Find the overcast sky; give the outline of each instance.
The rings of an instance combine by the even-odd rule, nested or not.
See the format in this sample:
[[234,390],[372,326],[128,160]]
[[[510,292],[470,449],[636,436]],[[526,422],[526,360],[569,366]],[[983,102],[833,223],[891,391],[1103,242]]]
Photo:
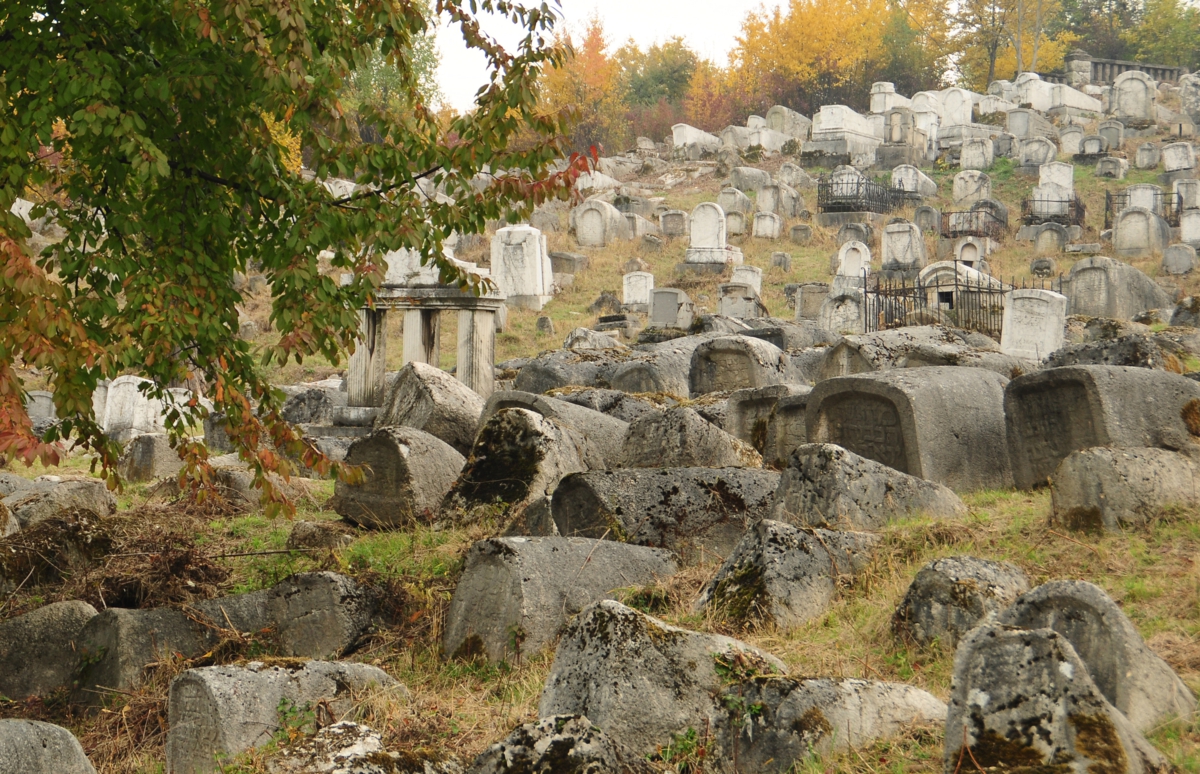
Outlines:
[[[631,38],[644,48],[675,36],[681,36],[703,57],[723,65],[747,12],[763,7],[774,8],[785,4],[787,0],[561,0],[563,21],[577,39],[588,19],[597,11],[602,20],[612,49],[618,48]],[[441,58],[439,73],[440,87],[445,98],[456,109],[465,110],[471,107],[475,93],[485,80],[486,70],[482,54],[467,51],[457,28],[443,27],[439,30],[438,41]],[[504,22],[493,19],[484,23],[484,29],[507,46],[513,46],[520,38],[515,29]]]

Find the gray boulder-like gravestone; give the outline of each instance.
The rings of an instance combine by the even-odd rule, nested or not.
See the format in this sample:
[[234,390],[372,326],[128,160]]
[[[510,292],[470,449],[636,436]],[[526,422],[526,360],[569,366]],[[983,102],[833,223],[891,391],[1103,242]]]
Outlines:
[[246,750],[267,744],[284,725],[280,707],[312,708],[319,702],[327,702],[335,717],[352,708],[355,695],[372,688],[389,689],[407,697],[407,691],[378,667],[355,663],[309,661],[298,667],[265,666],[260,662],[252,662],[247,667],[217,666],[186,670],[171,681],[168,699],[167,770],[175,774],[208,774],[222,770],[220,763]]
[[478,434],[487,422],[503,409],[519,408],[528,410],[555,421],[561,426],[574,431],[584,442],[581,449],[585,463],[590,470],[616,466],[621,458],[623,442],[628,428],[627,422],[592,409],[586,405],[574,403],[553,397],[514,390],[494,392],[489,398],[480,416]]
[[1018,596],[1029,590],[1029,581],[1024,571],[1014,565],[970,556],[956,556],[939,559],[928,564],[918,572],[892,619],[893,631],[899,636],[925,647],[939,641],[953,649],[964,636],[983,621],[1007,608]]
[[800,529],[779,521],[763,520],[749,530],[702,591],[695,606],[697,611],[707,611],[711,616],[740,625],[765,622],[784,628],[797,626],[825,613],[834,598],[839,582],[852,579],[870,561],[880,537],[867,533]]
[[786,673],[781,661],[750,645],[728,637],[676,628],[614,601],[600,601],[586,608],[565,628],[538,706],[539,716],[582,715],[639,754],[651,754],[678,734],[705,727],[724,710],[717,698],[727,682],[720,664],[738,664],[741,669],[755,669],[759,674]]
[[771,183],[771,177],[768,172],[751,167],[733,167],[730,176],[730,186],[744,192],[756,192],[761,188]]
[[[813,755],[866,747],[876,740],[897,736],[912,726],[943,722],[946,714],[946,704],[924,690],[906,684],[855,679],[771,677],[749,679],[726,688],[721,698],[727,710],[717,720],[714,734],[720,757],[716,763],[723,772],[753,772],[767,774],[787,774],[804,765]],[[747,714],[746,707],[759,709]]]
[[0,501],[8,510],[12,518],[24,529],[46,520],[67,515],[80,510],[103,518],[116,512],[116,499],[103,480],[85,478],[51,481],[39,481],[29,488],[17,491]]
[[346,520],[359,525],[381,528],[403,527],[430,520],[455,482],[465,463],[463,456],[451,446],[430,434],[412,427],[392,426],[378,430],[351,445],[344,460],[349,464],[366,466],[363,483],[356,485],[337,480],[332,508]]
[[1129,619],[1101,588],[1083,581],[1052,581],[1018,597],[1011,607],[999,615],[997,624],[1028,629],[1051,629],[1068,640],[1103,697],[1119,710],[1138,731],[1145,732],[1173,717],[1191,718],[1197,707],[1196,699],[1172,669],[1148,647]]
[[987,623],[971,632],[957,648],[945,734],[944,769],[947,773],[964,769],[963,760],[984,770],[1005,769],[1028,771],[1103,771],[1118,774],[1144,774],[1170,770],[1169,764],[1142,736],[1134,725],[1104,697],[1069,639],[1051,629],[1025,629]]
[[651,468],[594,471],[567,476],[561,481],[552,498],[552,515],[559,535],[614,539],[640,545],[670,549],[678,554],[687,566],[711,560],[713,556],[727,556],[750,527],[770,515],[772,499],[780,481],[780,473],[761,469],[721,468]]
[[467,770],[467,774],[516,774],[520,772],[555,772],[589,774],[654,774],[660,770],[648,762],[644,756],[635,752],[598,729],[584,716],[577,714],[545,717],[514,729],[504,740],[493,745],[477,757]]
[[1161,266],[1164,273],[1175,276],[1187,275],[1198,267],[1196,247],[1186,244],[1174,244],[1167,247],[1164,252]]
[[581,327],[572,330],[564,339],[563,350],[604,350],[608,349],[627,350],[628,346],[615,337],[607,333]]
[[477,518],[479,508],[492,513],[497,508],[504,512],[528,505],[549,496],[564,476],[589,469],[587,460],[589,445],[583,435],[554,418],[549,418],[524,408],[504,408],[485,421],[478,434],[471,454],[442,505],[442,517],[458,521],[470,521]]
[[710,335],[696,335],[677,338],[651,345],[642,345],[639,357],[631,359],[615,368],[609,380],[612,388],[630,393],[660,393],[685,399],[689,392],[688,381],[692,357],[698,345],[714,337]]
[[0,695],[19,700],[32,696],[46,696],[58,689],[69,686],[75,674],[77,663],[77,642],[85,624],[98,613],[91,605],[83,601],[73,600],[50,604],[0,623]]
[[553,642],[568,619],[593,602],[612,597],[612,592],[620,588],[653,584],[677,572],[675,561],[668,551],[610,541],[576,537],[509,537],[479,541],[471,547],[447,614],[443,650],[449,657],[484,657],[496,661],[528,659]]
[[1071,528],[1091,531],[1106,530],[1115,532],[1152,523],[1170,506],[1190,506],[1197,501],[1197,483],[1200,479],[1200,464],[1193,457],[1167,449],[1094,447],[1073,452],[1062,461],[1053,477],[1052,496],[1054,520]]
[[749,444],[766,459],[774,461],[781,442],[776,435],[781,426],[771,421],[776,407],[781,399],[799,395],[805,396],[812,391],[810,387],[794,384],[782,384],[759,388],[754,388],[735,391],[727,401],[726,427],[730,434]]
[[52,772],[56,774],[95,774],[95,769],[86,756],[79,742],[69,730],[46,722],[18,719],[0,719],[0,771],[4,774],[38,774]]
[[774,518],[788,522],[832,529],[880,530],[896,519],[920,515],[942,518],[962,518],[968,509],[958,496],[946,486],[906,474],[832,444],[815,443],[800,446],[790,456],[781,476],[773,507]]
[[315,424],[326,425],[332,423],[335,407],[347,405],[348,394],[343,392],[310,387],[290,397],[283,405],[282,414],[285,420],[293,424]]
[[962,491],[1011,487],[1012,480],[1005,439],[1004,389],[1009,380],[987,369],[952,366],[907,368],[828,379],[817,384],[809,398],[807,412],[807,436],[810,442],[834,444],[900,471]]
[[789,358],[780,348],[764,340],[744,335],[736,335],[710,339],[697,346],[691,358],[689,374],[689,390],[692,398],[708,393],[760,387],[787,382]]
[[549,390],[571,386],[591,387],[607,383],[613,371],[620,365],[635,356],[629,349],[605,349],[582,352],[571,350],[553,350],[542,353],[521,366],[513,383],[516,390],[541,395]]
[[393,426],[412,427],[434,436],[463,454],[469,453],[484,404],[483,398],[448,373],[426,363],[410,362],[401,369],[389,387],[375,421],[375,430]]
[[587,408],[628,423],[648,414],[656,413],[662,409],[648,399],[613,389],[592,388],[556,394],[555,399]]
[[819,380],[868,372],[907,368],[921,368],[952,365],[990,370],[1006,378],[1017,368],[1025,365],[1021,359],[1001,352],[999,344],[983,334],[937,325],[909,326],[866,334],[851,335],[824,349],[825,355],[819,367]]
[[176,450],[172,448],[166,434],[156,433],[140,435],[132,439],[127,445],[118,463],[117,472],[124,480],[135,483],[148,482],[176,474],[184,465]]
[[1098,365],[1079,365],[1045,370],[1016,378],[1005,388],[1004,409],[1008,430],[1007,438],[1015,485],[1024,490],[1043,485],[1072,451],[1100,446],[1131,447],[1187,448],[1200,433],[1200,384],[1183,376],[1144,368]]
[[675,407],[660,413],[646,415],[631,423],[624,440],[621,466],[631,468],[715,467],[761,467],[762,458],[754,448],[706,420],[690,407]]

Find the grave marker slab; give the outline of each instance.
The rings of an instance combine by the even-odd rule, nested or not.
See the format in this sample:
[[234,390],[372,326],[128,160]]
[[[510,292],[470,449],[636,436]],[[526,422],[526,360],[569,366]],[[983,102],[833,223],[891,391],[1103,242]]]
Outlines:
[[1161,149],[1155,143],[1142,143],[1138,148],[1135,157],[1135,165],[1137,169],[1146,170],[1157,169],[1161,159]]
[[693,303],[684,291],[674,288],[657,288],[651,291],[650,320],[650,326],[657,327],[679,328],[685,330],[690,329],[694,318]]
[[953,182],[953,199],[956,205],[968,205],[980,200],[990,198],[991,194],[991,180],[984,172],[964,170],[956,175]]
[[782,236],[783,220],[779,215],[769,212],[758,212],[754,214],[752,237],[771,240],[777,240]]
[[647,272],[632,272],[623,276],[623,303],[625,307],[643,308],[648,311],[651,292],[654,288],[654,274]]
[[[1114,224],[1112,242],[1114,251],[1121,257],[1141,257],[1149,255],[1161,255],[1170,240],[1170,228],[1165,221],[1151,210],[1140,206],[1128,206],[1118,216]],[[1142,188],[1140,185],[1131,188]]]
[[1175,142],[1162,147],[1162,157],[1165,171],[1169,173],[1182,171],[1197,168],[1195,151],[1191,144],[1186,142]]
[[1017,289],[1006,293],[1002,327],[1001,352],[1034,361],[1039,362],[1062,346],[1064,341],[1064,329],[1068,305],[1068,297],[1052,291],[1041,289]]
[[920,228],[911,223],[894,223],[885,227],[882,240],[882,265],[885,270],[911,271],[923,268],[927,260],[925,245]]

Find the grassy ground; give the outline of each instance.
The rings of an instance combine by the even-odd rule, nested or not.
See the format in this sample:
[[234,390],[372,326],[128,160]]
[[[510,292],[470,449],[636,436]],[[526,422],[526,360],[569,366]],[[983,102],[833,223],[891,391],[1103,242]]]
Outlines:
[[[122,495],[123,545],[137,545],[153,556],[111,557],[71,571],[61,580],[7,592],[0,600],[0,620],[63,598],[84,598],[101,608],[105,592],[156,577],[168,557],[179,577],[201,579],[192,589],[177,583],[153,587],[142,606],[185,603],[191,599],[263,588],[296,571],[331,568],[383,589],[385,619],[351,658],[379,665],[407,686],[412,696],[365,695],[354,714],[381,729],[394,749],[431,751],[466,761],[518,724],[533,719],[552,653],[514,665],[444,661],[439,646],[447,606],[469,545],[491,533],[487,524],[467,530],[387,532],[353,531],[354,542],[341,549],[312,553],[282,552],[291,524],[254,513],[209,513],[161,502],[143,487]],[[689,568],[665,584],[655,614],[676,625],[734,635],[780,656],[792,675],[828,675],[904,681],[946,698],[951,681],[952,653],[943,646],[920,649],[893,637],[889,619],[919,568],[937,557],[966,554],[1010,561],[1025,569],[1034,584],[1061,577],[1095,581],[1117,600],[1152,647],[1172,665],[1194,691],[1200,691],[1200,523],[1193,511],[1168,511],[1149,529],[1114,535],[1075,534],[1049,522],[1049,493],[985,492],[969,496],[970,516],[958,522],[912,520],[888,527],[878,558],[838,598],[825,615],[799,628],[736,630],[691,610],[694,599],[717,565]],[[74,715],[59,697],[29,702],[0,702],[0,716],[42,718],[67,725],[78,735],[101,772],[160,772],[165,740],[165,698],[170,676],[187,667],[215,663],[210,657],[187,662],[167,660],[139,691],[119,696],[99,715]],[[799,772],[931,772],[941,770],[941,730],[934,727],[848,753],[805,761]],[[1183,771],[1200,771],[1200,729],[1172,724],[1151,735],[1155,744]],[[298,518],[321,521],[337,518],[320,507],[331,486],[323,481],[302,504]],[[263,657],[253,641],[230,643],[221,662]],[[262,771],[263,752],[248,756],[233,770]]]

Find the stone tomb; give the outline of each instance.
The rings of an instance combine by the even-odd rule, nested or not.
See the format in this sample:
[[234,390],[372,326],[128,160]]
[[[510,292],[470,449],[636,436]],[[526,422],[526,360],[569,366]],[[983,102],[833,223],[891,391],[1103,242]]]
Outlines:
[[650,316],[650,323],[651,327],[667,328],[690,329],[694,318],[694,312],[693,303],[684,291],[674,288],[657,288],[651,291]]
[[[1141,257],[1153,255],[1161,255],[1170,240],[1170,226],[1150,209],[1140,206],[1128,206],[1118,216],[1114,224],[1112,242],[1115,253],[1122,257]],[[1140,185],[1132,188],[1142,188]]]
[[1006,118],[1007,132],[1019,140],[1026,140],[1034,138],[1043,138],[1055,136],[1056,132],[1053,125],[1045,118],[1036,111],[1024,107],[1007,111]]
[[640,312],[644,313],[649,311],[650,297],[655,285],[655,279],[653,273],[640,271],[628,273],[623,276],[623,308],[627,311]]
[[553,271],[544,235],[532,226],[517,225],[499,229],[492,240],[491,249],[492,278],[509,306],[539,311],[553,296]]
[[1007,438],[1015,485],[1023,490],[1043,485],[1071,452],[1100,446],[1125,447],[1155,447],[1165,444],[1185,443],[1191,437],[1183,417],[1185,405],[1200,398],[1200,384],[1180,375],[1144,368],[1094,365],[1052,368],[1016,378],[1005,389],[1004,407],[1007,420]]
[[883,271],[911,272],[919,270],[925,266],[927,258],[925,245],[920,228],[911,223],[894,223],[885,227],[882,239],[881,257]]
[[812,121],[803,115],[784,106],[776,105],[769,109],[765,117],[766,127],[785,136],[799,140],[807,139],[811,130]]
[[759,299],[759,295],[751,285],[743,283],[735,283],[731,282],[719,284],[718,314],[738,319],[751,319],[768,316],[767,311]]
[[1006,354],[1036,362],[1040,362],[1063,345],[1068,303],[1067,297],[1053,291],[1041,289],[1014,289],[1005,296],[1002,330],[1001,351]]
[[803,207],[803,203],[794,189],[782,183],[771,183],[760,188],[757,194],[756,202],[757,212],[764,212],[773,213],[783,218],[794,218]]
[[690,245],[685,254],[685,262],[689,264],[707,264],[712,265],[739,264],[743,262],[740,250],[728,246],[726,240],[726,218],[723,210],[718,204],[710,202],[702,202],[695,207],[690,217],[689,224]]
[[941,366],[886,371],[831,378],[817,383],[809,397],[806,418],[808,442],[831,443],[905,473],[942,484],[959,491],[1010,487],[1012,479],[1005,441],[1004,390],[1007,379],[985,368]]

